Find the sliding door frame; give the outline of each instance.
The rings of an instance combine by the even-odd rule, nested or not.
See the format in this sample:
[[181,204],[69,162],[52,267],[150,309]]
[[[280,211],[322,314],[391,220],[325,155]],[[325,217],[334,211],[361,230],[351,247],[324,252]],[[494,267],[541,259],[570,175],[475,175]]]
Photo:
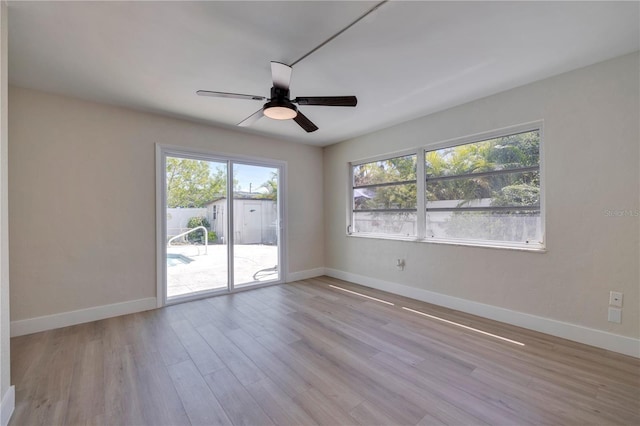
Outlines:
[[[204,150],[164,144],[156,144],[156,249],[157,307],[224,294],[228,294],[282,283],[286,281],[287,261],[287,224],[286,175],[287,163],[284,161]],[[166,272],[167,236],[166,226],[167,222],[166,207],[166,157],[175,157],[214,162],[223,162],[227,164],[227,212],[228,216],[226,232],[227,236],[226,241],[228,257],[227,262],[227,289],[218,289],[195,294],[176,297],[167,302],[167,276]],[[277,168],[278,172],[277,206],[278,210],[277,242],[278,246],[278,263],[279,279],[265,283],[246,285],[236,288],[233,283],[234,271],[234,261],[233,254],[234,250],[233,213],[233,164],[238,164]]]

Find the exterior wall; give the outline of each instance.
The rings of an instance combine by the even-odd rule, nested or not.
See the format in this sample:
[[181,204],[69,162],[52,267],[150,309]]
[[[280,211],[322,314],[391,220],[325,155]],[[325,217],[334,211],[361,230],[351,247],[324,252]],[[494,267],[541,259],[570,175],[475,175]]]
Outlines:
[[[324,153],[325,258],[327,270],[400,285],[434,295],[441,295],[531,315],[636,339],[640,338],[640,247],[639,144],[639,55],[635,53],[537,82],[328,147]],[[543,170],[546,204],[546,253],[350,237],[346,233],[348,162],[525,123],[543,119],[544,123],[543,148]],[[622,324],[607,322],[609,290],[624,292]],[[606,212],[623,210],[637,215],[613,216]],[[395,267],[398,258],[405,259],[406,266],[402,272]]]
[[[278,216],[276,201],[263,199],[234,199],[233,212],[234,210],[234,244],[277,244],[277,228],[276,230]],[[218,237],[221,241],[226,243],[228,240],[226,234],[227,226],[226,199],[222,199],[207,205],[208,217],[211,224],[211,230],[215,231]],[[248,214],[248,210],[255,209],[257,214]],[[214,219],[213,210],[214,205],[216,209],[216,216]]]
[[[207,218],[209,219],[211,226],[211,230],[215,232],[220,242],[226,243],[227,239],[226,235],[227,225],[226,214],[227,216],[226,207],[226,199],[221,199],[207,205]],[[214,212],[214,207],[215,209],[215,215]]]
[[277,207],[275,202],[271,200],[258,200],[234,199],[234,244],[275,244],[277,241],[276,224],[277,220]]
[[316,195],[322,192],[322,150],[317,147],[280,141],[238,132],[16,87],[9,88],[10,169],[9,183],[11,250],[11,317],[13,321],[156,297],[155,143],[209,151],[214,153],[265,158],[287,162],[287,180],[282,188],[288,196],[285,214],[287,222],[288,269],[284,275],[324,267],[322,199]]

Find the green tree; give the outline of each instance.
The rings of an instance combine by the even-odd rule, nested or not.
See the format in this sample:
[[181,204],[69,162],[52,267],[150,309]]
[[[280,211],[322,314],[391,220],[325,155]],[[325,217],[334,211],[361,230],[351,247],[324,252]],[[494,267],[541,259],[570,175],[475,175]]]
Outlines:
[[356,209],[391,209],[398,208],[407,209],[416,207],[417,201],[416,184],[411,182],[416,180],[416,155],[398,157],[376,162],[367,163],[354,167],[354,185],[359,186],[381,184],[385,183],[389,185],[371,188],[366,190],[369,196],[356,200]]
[[278,183],[278,177],[276,172],[272,172],[270,179],[263,183],[259,188],[263,188],[267,191],[260,193],[256,198],[276,200],[277,199]]
[[[514,169],[539,165],[539,132],[528,132],[465,145],[428,152],[426,158],[427,184],[427,201],[450,200],[458,200],[460,206],[481,198],[493,198],[498,206],[524,205],[518,201],[517,190],[510,187],[531,186],[526,191],[534,191],[539,185],[539,173],[519,173],[484,176],[470,176],[466,178],[428,182],[428,178]],[[509,204],[512,195],[515,204]]]
[[197,160],[169,157],[166,166],[167,198],[167,204],[169,208],[173,208],[180,207],[185,208],[202,207],[207,203],[215,199],[226,195],[226,173],[224,169],[219,169],[212,171],[209,166],[209,162]]
[[[521,206],[538,206],[540,191],[539,171],[531,171],[484,176],[470,176],[459,179],[427,181],[427,201],[451,200],[458,201],[457,206],[462,207],[475,200],[491,199],[491,207],[514,207],[507,211],[454,212],[446,224],[447,236],[458,237],[503,240],[524,240],[527,236],[535,233],[536,224],[535,219],[540,213],[535,210],[517,208]],[[509,170],[539,165],[539,132],[526,132],[468,145],[464,145],[431,152],[426,155],[427,177],[450,176],[501,170]],[[513,217],[520,217],[526,220],[512,221]]]
[[382,226],[395,232],[402,232],[406,224],[415,222],[416,213],[412,211],[393,211],[397,209],[416,209],[417,205],[416,178],[416,171],[417,159],[415,155],[411,155],[358,165],[353,170],[354,186],[385,184],[380,186],[362,188],[358,190],[359,194],[354,199],[354,211],[373,209],[390,209],[386,212],[363,213],[373,219],[374,226]]

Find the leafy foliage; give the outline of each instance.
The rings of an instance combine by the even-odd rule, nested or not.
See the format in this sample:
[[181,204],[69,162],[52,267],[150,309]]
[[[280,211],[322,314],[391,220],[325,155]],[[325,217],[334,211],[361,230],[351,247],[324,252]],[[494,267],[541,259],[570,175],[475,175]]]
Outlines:
[[514,205],[524,205],[519,203],[509,204],[510,196],[517,194],[509,187],[527,185],[530,191],[539,191],[539,173],[518,173],[484,176],[471,176],[464,178],[429,182],[429,178],[469,174],[522,168],[539,165],[539,133],[534,131],[498,138],[476,143],[457,146],[428,152],[426,156],[427,191],[427,201],[450,200],[461,200],[465,202],[476,199],[488,198],[501,200],[501,206]]
[[416,155],[397,157],[380,161],[362,164],[354,167],[354,186],[361,186],[374,184],[398,182],[416,180]]
[[270,179],[265,182],[261,185],[260,185],[259,189],[262,188],[266,191],[261,193],[255,197],[257,198],[275,200],[277,199],[278,187],[278,177],[276,172],[272,172]]
[[209,166],[210,163],[206,161],[169,157],[166,166],[167,198],[167,206],[170,208],[182,207],[183,208],[204,207],[205,204],[217,198],[226,196],[226,174],[225,170],[219,169],[212,171]]
[[[210,228],[210,223],[206,217],[199,216],[190,218],[187,224],[188,229],[192,229],[201,226],[203,226],[208,229]],[[201,229],[197,230],[188,234],[187,235],[188,240],[193,242],[196,241],[200,241],[204,242],[204,231]]]
[[[354,191],[354,211],[363,210],[388,209],[394,210],[399,209],[415,209],[417,205],[416,167],[417,163],[416,155],[408,155],[355,166],[353,170],[354,186],[365,186]],[[415,230],[415,212],[398,210],[389,212],[357,213],[361,218],[360,223],[364,220],[369,222],[369,226],[386,233],[403,234],[407,233],[412,234]],[[366,187],[368,185],[378,185],[387,184],[382,186]],[[372,220],[363,219],[365,217],[371,218]]]
[[404,209],[415,208],[417,201],[416,184],[406,182],[416,181],[416,155],[410,155],[355,166],[353,174],[355,186],[361,186],[383,184],[389,184],[372,188],[364,188],[358,191],[359,195],[355,198],[355,209]]

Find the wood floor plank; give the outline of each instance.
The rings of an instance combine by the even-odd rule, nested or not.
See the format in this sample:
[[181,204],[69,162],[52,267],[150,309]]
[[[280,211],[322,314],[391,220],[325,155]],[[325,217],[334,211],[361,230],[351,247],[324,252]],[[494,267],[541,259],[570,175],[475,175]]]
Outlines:
[[217,308],[219,303],[214,303],[220,299],[218,298],[212,298],[181,305],[183,310],[181,311],[184,317],[190,321],[195,328],[208,324],[215,323],[225,330],[230,329],[235,329],[239,328],[239,325],[235,323],[232,319],[220,312]]
[[171,327],[169,321],[158,312],[152,311],[139,314],[143,319],[143,326],[150,335],[149,339],[161,354],[162,358],[167,366],[189,360],[191,360],[186,350]]
[[[12,380],[16,387],[16,405],[10,426],[43,426],[71,424],[168,426],[197,424],[280,425],[411,425],[466,424],[640,425],[640,360],[529,330],[326,277],[252,290],[35,334],[11,339]],[[402,309],[406,307],[524,343],[516,345]],[[335,286],[392,303],[387,304],[331,287]]]
[[319,425],[358,425],[359,423],[352,417],[333,402],[327,398],[320,392],[312,388],[305,392],[296,396],[293,400],[316,421]]
[[47,373],[45,365],[51,360],[51,347],[55,332],[50,332],[43,332],[11,339],[11,378],[15,386],[16,396],[14,413],[14,417],[22,418],[26,419],[28,415],[32,412],[32,404],[35,400],[39,382],[42,380],[42,375]]
[[[52,331],[52,338],[46,348],[48,360],[41,365],[42,369],[35,374],[37,378],[31,385],[35,388],[22,390],[18,388],[16,394],[18,402],[15,406],[20,409],[21,418],[17,415],[12,418],[12,424],[19,425],[23,424],[30,425],[63,424],[66,417],[75,359],[78,342],[78,334],[72,327]],[[30,399],[24,405],[20,397],[27,397]]]
[[[233,300],[243,305],[252,307],[252,312],[260,311],[265,309],[269,309],[269,305],[262,300],[258,297],[253,297],[251,291],[246,291],[237,293],[233,296]],[[257,289],[252,293],[260,292],[261,289]]]
[[[166,367],[161,367],[155,371],[138,371],[137,375],[142,383],[140,387],[140,406],[144,420],[143,424],[150,425],[163,425],[167,426],[188,424],[189,420],[181,399],[170,378],[167,371],[160,373],[161,369]],[[126,424],[121,421],[116,424]]]
[[167,367],[170,375],[187,414],[192,425],[232,425],[231,421],[227,416],[224,410],[191,360],[171,365]]
[[271,353],[254,339],[242,330],[235,330],[227,334],[230,340],[236,344],[244,354],[252,360],[260,369],[266,375],[273,381],[292,398],[308,390],[311,386],[307,382],[288,366]]
[[[341,346],[347,348],[365,358],[367,358],[379,352],[379,350],[368,344],[351,338],[341,330],[339,326],[330,324],[319,317],[315,317],[312,313],[301,312],[297,312],[287,315],[288,319],[295,322],[296,326],[303,326],[308,332],[316,335],[316,338],[326,343],[329,347]],[[300,333],[308,337],[302,330]]]
[[269,378],[266,378],[258,382],[246,386],[248,391],[272,420],[276,425],[314,425],[319,424],[308,414]]
[[253,362],[214,325],[209,323],[197,328],[198,332],[216,353],[224,363],[233,373],[244,386],[261,380],[266,376]]
[[[140,409],[144,418],[144,425],[179,425],[188,424],[189,421],[179,395],[170,376],[161,352],[155,347],[152,336],[145,327],[138,327],[137,341],[131,345],[131,352],[134,360],[135,372],[135,381],[137,386]],[[130,321],[137,321],[145,319],[136,315]]]
[[104,423],[109,425],[120,424],[144,424],[144,419],[140,402],[140,390],[136,375],[134,356],[131,346],[122,346],[106,347],[104,357],[104,378],[105,382],[104,393],[105,416]]
[[[246,305],[244,306],[248,308],[249,312],[245,309],[238,309],[238,304],[234,303],[233,305],[219,306],[214,307],[218,314],[233,321],[238,327],[254,337],[260,336],[270,331],[265,329],[262,323],[256,320],[258,316],[258,311],[252,310],[254,309]],[[225,328],[222,333],[233,330]]]
[[[407,426],[415,424],[413,423],[406,423],[398,422],[398,420],[390,416],[382,409],[366,400],[365,400],[352,409],[349,413],[358,424],[376,426],[399,425],[405,425]],[[429,425],[438,425],[444,423],[436,422],[430,422]]]
[[216,397],[223,407],[227,415],[231,420],[234,425],[250,426],[253,425],[275,425],[270,418],[231,372],[229,369],[224,369],[205,376],[205,380]]
[[104,390],[105,386],[104,379],[104,349],[101,340],[90,340],[78,348],[74,365],[73,377],[70,387],[69,401],[65,421],[66,425],[93,424],[96,418],[104,416],[105,411]]
[[[321,310],[316,310],[316,303],[310,302],[309,305],[311,308],[309,313],[326,327],[331,330],[335,330],[352,340],[373,347],[375,350],[389,353],[409,363],[416,363],[424,361],[423,357],[394,343],[390,343],[387,339],[379,338],[379,328],[387,323],[376,323],[358,322],[357,319],[361,316],[355,315],[353,311],[341,311],[340,308],[334,309],[328,306]],[[320,306],[324,306],[323,302]]]
[[225,368],[225,365],[219,357],[211,348],[197,331],[193,327],[190,322],[185,319],[172,322],[171,326],[194,363],[202,375],[206,375]]
[[356,354],[337,348],[328,348],[316,346],[315,342],[304,339],[291,345],[293,349],[310,358],[315,355],[327,362],[322,364],[329,370],[334,370],[357,389],[360,394],[370,401],[383,408],[401,423],[416,423],[427,413],[419,406],[423,401],[417,404],[405,397],[404,391],[397,388],[388,388],[387,378],[379,375],[368,366],[365,359]]
[[[382,353],[372,359],[376,364],[390,373],[444,401],[456,401],[452,405],[470,415],[489,424],[539,424],[541,419],[535,416],[532,420],[523,409],[519,413],[514,413],[516,400],[503,393],[498,389],[489,389],[478,384],[467,374],[449,370],[444,373],[429,366],[427,371],[420,370],[421,363],[415,366],[404,365],[401,361]],[[446,413],[438,412],[430,412],[435,417],[440,418],[441,414],[448,414],[454,411],[452,407],[448,407]],[[478,388],[482,388],[479,393]]]
[[351,387],[346,384],[341,379],[336,371],[332,371],[317,361],[316,359],[303,356],[291,348],[290,344],[281,340],[276,335],[266,335],[255,339],[259,343],[270,351],[279,359],[293,370],[314,388],[318,390],[346,411],[353,409],[363,401],[364,397]]
[[301,339],[302,337],[300,334],[295,332],[289,328],[283,326],[272,319],[271,317],[280,315],[280,312],[270,309],[260,311],[260,316],[256,319],[267,332],[255,337],[260,337],[264,335],[276,335],[280,339],[285,341],[288,343],[292,343]]
[[205,323],[214,324],[224,331],[238,329],[242,327],[232,318],[228,315],[225,314],[225,311],[233,309],[233,306],[228,303],[219,303],[220,298],[204,299],[205,306],[201,307],[203,312],[208,318]]
[[269,287],[265,287],[251,292],[247,292],[248,296],[254,299],[257,299],[263,302],[267,305],[267,309],[272,310],[277,310],[282,316],[296,311],[296,309],[292,308],[285,303],[286,298],[291,297],[292,292],[283,288],[282,286],[271,286]]
[[540,416],[557,419],[549,424],[565,424],[574,422],[578,422],[582,424],[598,424],[598,419],[602,419],[597,414],[593,414],[580,409],[571,403],[567,403],[546,392],[529,388],[528,384],[524,385],[506,380],[483,369],[479,368],[471,374],[475,379],[495,388],[500,389],[512,396],[526,402],[533,410],[536,407],[544,407],[544,410],[539,410]]

